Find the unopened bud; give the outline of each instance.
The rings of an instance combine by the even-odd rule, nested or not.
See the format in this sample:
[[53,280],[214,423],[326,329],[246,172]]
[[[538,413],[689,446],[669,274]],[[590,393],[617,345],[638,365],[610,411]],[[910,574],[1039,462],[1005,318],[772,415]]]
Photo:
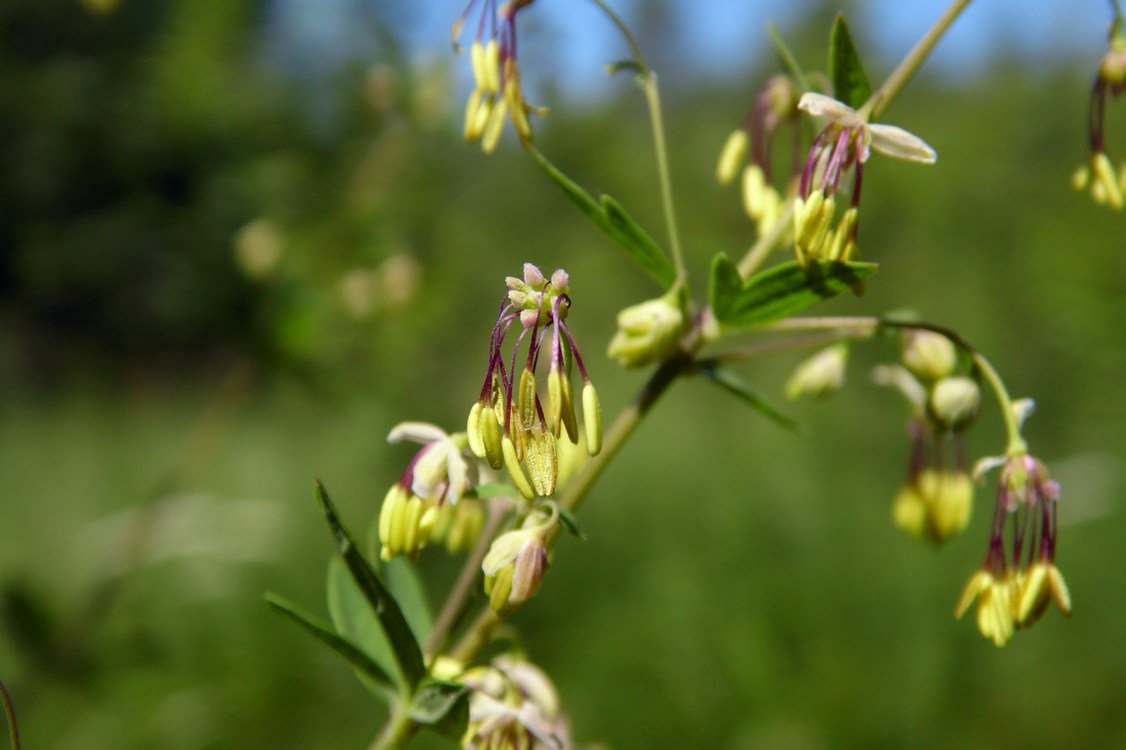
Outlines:
[[787,397],[792,400],[803,396],[824,397],[836,392],[843,386],[849,349],[845,343],[838,343],[822,350],[800,364],[788,382],[786,388]]
[[958,431],[969,425],[976,417],[981,399],[979,386],[973,379],[962,376],[951,376],[939,380],[932,389],[928,403],[928,412],[933,419],[946,429]]
[[911,372],[924,381],[936,381],[949,375],[953,372],[957,362],[957,354],[953,343],[945,336],[936,332],[920,329],[910,329],[903,336],[903,362]]
[[608,355],[626,367],[637,367],[665,359],[677,346],[680,338],[686,329],[687,323],[677,291],[673,290],[665,296],[622,309],[617,318],[619,329],[609,344]]

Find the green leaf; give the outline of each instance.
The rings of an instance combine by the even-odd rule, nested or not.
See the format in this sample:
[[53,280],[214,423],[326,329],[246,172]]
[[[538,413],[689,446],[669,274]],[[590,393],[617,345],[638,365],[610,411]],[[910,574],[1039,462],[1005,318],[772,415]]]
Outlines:
[[713,260],[711,271],[709,296],[712,309],[717,319],[722,321],[728,318],[742,291],[743,282],[737,267],[721,252]]
[[341,636],[320,620],[300,610],[284,598],[272,593],[266,593],[266,601],[274,610],[291,619],[350,663],[354,667],[375,683],[385,690],[394,690],[394,682],[390,676],[367,655],[355,645]]
[[464,733],[469,720],[469,688],[461,683],[436,680],[428,680],[420,685],[411,702],[409,709],[409,717],[415,722],[433,730],[442,736],[455,742],[460,740]]
[[[341,559],[334,557],[329,563],[326,587],[328,609],[335,629],[389,674],[399,676],[399,668],[389,641],[378,619]],[[359,673],[362,682],[375,692],[380,693],[380,686],[365,678],[363,673]]]
[[834,98],[857,110],[871,97],[872,89],[855,47],[848,24],[843,14],[838,14],[831,31],[828,67]]
[[388,589],[401,608],[417,642],[424,643],[433,627],[433,618],[423,583],[416,567],[405,558],[399,557],[382,564],[381,571]]
[[818,261],[810,262],[808,269],[803,269],[797,261],[791,261],[761,272],[748,280],[722,318],[717,312],[717,320],[725,325],[742,328],[758,327],[796,314],[857,285],[878,270],[878,264],[863,262]]
[[716,362],[701,362],[699,371],[725,390],[741,399],[750,406],[774,422],[788,429],[796,431],[798,427],[797,423],[765,400],[734,372],[721,367]]
[[318,481],[316,485],[316,495],[337,545],[338,552],[347,567],[348,571],[378,619],[391,647],[396,663],[408,686],[413,689],[427,674],[420,647],[397,602],[363,556],[343,526],[323,485]]
[[664,288],[670,288],[677,278],[675,268],[665,253],[656,243],[628,214],[622,206],[609,196],[604,194],[600,198],[600,203],[609,222],[607,233],[632,257],[634,261]]
[[615,200],[604,194],[598,203],[584,190],[552,164],[544,155],[534,148],[527,149],[536,162],[576,205],[582,213],[626,251],[635,262],[664,288],[671,287],[676,278],[675,268],[665,253],[655,242],[627,213]]
[[580,527],[576,516],[573,511],[559,506],[559,520],[565,530],[573,536],[581,540],[585,541],[587,537]]

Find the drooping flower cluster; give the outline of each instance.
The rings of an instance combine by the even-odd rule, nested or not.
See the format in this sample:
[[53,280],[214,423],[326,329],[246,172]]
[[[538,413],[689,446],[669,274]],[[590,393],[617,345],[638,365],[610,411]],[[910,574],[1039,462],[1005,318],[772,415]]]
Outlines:
[[496,538],[482,562],[485,593],[490,599],[490,606],[500,616],[506,616],[536,593],[549,564],[547,545],[547,537],[558,521],[558,509],[552,504],[550,517],[544,520],[539,519],[533,514],[526,518],[522,528],[509,531]]
[[388,437],[389,442],[412,441],[424,445],[410,462],[401,477],[389,490],[381,507],[379,522],[380,555],[385,561],[402,554],[416,559],[421,549],[432,541],[444,540],[451,549],[460,549],[472,543],[483,524],[483,510],[478,501],[464,497],[476,482],[476,466],[466,454],[467,440],[464,434],[450,435],[435,425],[415,422],[404,422],[393,428]]
[[[571,305],[568,274],[560,268],[548,280],[537,267],[529,263],[524,266],[523,278],[508,277],[508,289],[490,339],[487,371],[481,392],[468,417],[468,445],[474,454],[486,460],[495,471],[505,466],[514,485],[527,500],[554,494],[558,477],[557,439],[565,433],[572,443],[578,443],[580,435],[571,382],[572,364],[576,365],[583,380],[582,405],[586,451],[595,456],[601,448],[601,412],[597,393],[584,366],[575,341],[565,321]],[[548,359],[546,411],[539,394],[537,373],[544,358]],[[504,343],[514,327],[519,332],[506,367]],[[518,376],[519,354],[526,341],[527,353]]]
[[782,213],[783,199],[773,180],[773,149],[776,131],[788,124],[791,130],[790,179],[796,177],[800,168],[799,143],[799,128],[797,88],[790,76],[778,75],[769,79],[758,95],[744,125],[730,134],[723,148],[717,167],[717,179],[722,184],[729,184],[741,175],[743,204],[748,217],[752,219],[760,236],[769,231]]
[[916,329],[904,332],[902,365],[881,366],[874,374],[878,383],[894,387],[903,394],[913,409],[909,429],[911,447],[906,481],[893,502],[892,515],[895,525],[912,536],[940,543],[964,530],[972,514],[973,484],[969,475],[962,432],[975,418],[980,400],[980,389],[973,378],[955,373],[958,362],[955,347],[947,337],[932,331]]
[[1006,645],[1016,629],[1030,626],[1038,620],[1053,600],[1065,615],[1071,611],[1070,595],[1062,575],[1055,565],[1057,534],[1057,505],[1061,491],[1042,462],[1025,452],[1005,457],[983,459],[974,472],[978,475],[998,466],[1002,466],[990,535],[989,548],[983,565],[970,580],[956,609],[959,619],[973,602],[977,602],[977,623],[982,634],[999,646]]
[[[840,101],[818,93],[806,93],[799,99],[798,108],[827,121],[827,125],[816,137],[809,152],[794,205],[794,238],[798,261],[805,265],[814,260],[848,261],[858,258],[857,236],[863,167],[873,150],[895,158],[928,165],[936,161],[936,152],[919,138],[895,126],[868,123],[863,115]],[[853,174],[850,204],[835,226],[837,192],[850,169]]]
[[1126,192],[1126,161],[1117,172],[1107,152],[1105,136],[1105,112],[1108,93],[1116,98],[1126,90],[1126,31],[1121,17],[1116,17],[1111,27],[1109,49],[1103,57],[1093,85],[1088,116],[1088,132],[1090,155],[1088,164],[1079,168],[1073,175],[1073,185],[1077,190],[1089,189],[1096,203],[1106,205],[1115,210],[1122,210],[1125,204],[1123,196]]
[[573,747],[568,721],[561,710],[557,691],[545,673],[530,662],[506,654],[495,658],[489,666],[473,667],[456,678],[471,688],[468,725],[460,745],[467,750],[567,750]]
[[543,115],[543,111],[528,104],[523,95],[517,58],[516,16],[520,10],[530,5],[534,0],[511,0],[497,8],[497,0],[471,0],[453,27],[453,37],[455,45],[468,18],[476,6],[481,6],[476,36],[470,48],[470,56],[475,86],[467,102],[465,117],[464,137],[471,142],[480,140],[484,153],[491,153],[497,148],[506,118],[510,118],[522,141],[530,141],[533,135],[529,115],[534,112]]

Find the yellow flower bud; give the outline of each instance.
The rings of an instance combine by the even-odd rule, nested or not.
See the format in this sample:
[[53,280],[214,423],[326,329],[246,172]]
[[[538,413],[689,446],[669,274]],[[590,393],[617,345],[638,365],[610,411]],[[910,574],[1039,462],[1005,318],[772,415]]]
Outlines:
[[928,413],[943,428],[956,431],[966,428],[976,417],[981,398],[979,385],[972,378],[961,376],[944,377],[933,386],[928,403]]
[[662,360],[675,350],[688,324],[681,305],[678,291],[674,290],[662,297],[622,309],[617,318],[619,329],[609,344],[608,355],[626,367],[638,367]]
[[912,373],[924,381],[934,381],[947,376],[953,372],[957,362],[957,353],[954,345],[947,336],[928,330],[912,329],[905,332],[903,338],[903,362]]

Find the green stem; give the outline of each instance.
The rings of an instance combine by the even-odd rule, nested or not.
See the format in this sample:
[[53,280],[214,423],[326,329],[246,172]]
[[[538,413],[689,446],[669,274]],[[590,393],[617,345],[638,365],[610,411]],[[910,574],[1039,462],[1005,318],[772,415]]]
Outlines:
[[617,28],[624,38],[630,48],[649,111],[651,128],[653,132],[662,204],[673,259],[678,277],[683,277],[686,272],[681,247],[673,197],[658,83],[656,74],[649,66],[636,39],[620,16],[603,0],[593,0]]
[[787,202],[777,219],[767,232],[759,237],[755,244],[750,248],[737,266],[742,278],[747,279],[757,271],[766,261],[779,244],[787,229],[792,225],[794,205],[792,200]]
[[7,688],[0,681],[0,701],[2,701],[9,728],[9,733],[12,746],[12,750],[20,750],[20,741],[18,725],[14,706]]
[[465,613],[471,596],[481,574],[481,564],[497,532],[509,510],[500,497],[488,502],[488,518],[475,546],[466,559],[458,578],[445,603],[425,644],[424,653],[428,658],[440,652],[445,645],[453,628]]
[[972,0],[954,0],[935,24],[909,52],[892,73],[861,109],[862,116],[867,113],[870,120],[877,120],[901,91],[909,82],[921,67],[937,44]]
[[[660,397],[676,379],[690,371],[693,361],[692,352],[697,345],[698,337],[693,337],[686,343],[687,347],[659,366],[634,399],[615,419],[605,436],[602,448],[598,455],[591,458],[567,485],[559,500],[559,506],[573,512],[581,506],[596,481],[644,419]],[[485,608],[449,653],[452,658],[466,664],[487,644],[496,628],[503,621],[489,608]],[[557,535],[553,533],[549,541],[554,541]]]
[[654,139],[662,202],[673,260],[679,277],[683,277],[686,271],[681,248],[672,192],[671,179],[667,155],[667,147],[664,132],[657,78],[655,73],[650,70],[642,75],[642,84],[649,110]]
[[404,747],[410,739],[417,731],[419,727],[409,718],[409,704],[406,700],[392,707],[392,715],[379,734],[369,746],[369,750],[393,750]]
[[967,340],[954,330],[944,326],[923,322],[896,321],[874,316],[826,317],[793,318],[776,323],[770,327],[779,330],[828,330],[853,331],[865,337],[871,336],[883,329],[927,330],[944,336],[971,356],[975,367],[982,375],[995,395],[1001,410],[1007,436],[1006,456],[1021,456],[1028,452],[1027,444],[1021,434],[1016,411],[1013,407],[1013,401],[1002,379],[990,361]]

